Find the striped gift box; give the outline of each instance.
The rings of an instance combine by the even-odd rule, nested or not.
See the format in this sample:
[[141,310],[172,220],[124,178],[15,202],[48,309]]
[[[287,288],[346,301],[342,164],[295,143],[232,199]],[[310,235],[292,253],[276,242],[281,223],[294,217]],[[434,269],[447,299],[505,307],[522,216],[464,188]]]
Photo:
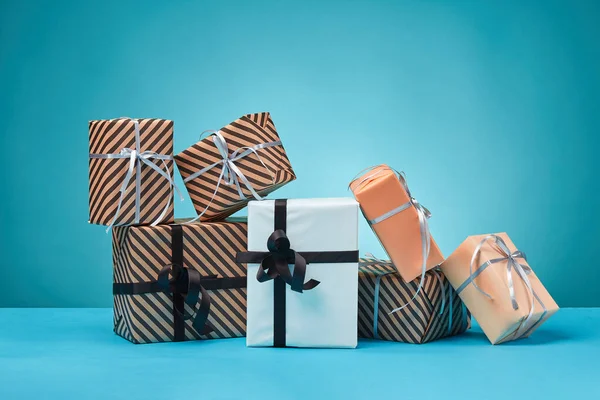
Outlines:
[[[236,254],[247,248],[247,223],[240,219],[232,219],[225,222],[180,224],[153,226],[116,226],[113,231],[114,297],[114,332],[134,343],[141,343],[239,337],[246,336],[246,269],[235,262]],[[183,268],[198,271],[201,277],[200,284],[205,286],[210,300],[210,309],[206,326],[212,328],[211,332],[198,332],[193,325],[193,316],[199,311],[191,305],[181,302],[181,312],[177,311],[175,305],[180,295],[167,290],[161,291],[157,281],[162,269],[181,263]],[[175,327],[179,318],[181,323],[179,336]]]
[[[470,328],[470,315],[444,275],[438,270],[427,270],[421,291],[409,305],[390,315],[391,311],[408,303],[417,291],[419,279],[406,283],[402,279],[390,261],[362,257],[359,262],[359,301],[358,336],[362,338],[370,338],[419,344],[462,333]],[[376,312],[377,320],[373,319]]]
[[[230,170],[224,175],[223,155],[218,149],[211,134],[174,157],[192,201],[201,221],[218,220],[226,217],[243,208],[254,197],[237,172]],[[268,112],[246,115],[225,126],[218,131],[226,143],[226,150],[229,158],[251,148],[256,150],[233,162],[259,196],[264,196],[295,179],[295,175],[270,115]],[[240,196],[237,185],[224,183],[228,176],[239,180],[243,197]],[[277,142],[280,144],[266,147],[260,147],[265,144],[272,144]],[[197,176],[198,172],[209,169]]]
[[[111,120],[94,120],[89,122],[89,223],[104,225],[124,225],[136,223],[136,181],[139,172],[139,224],[149,224],[155,222],[167,223],[172,222],[174,218],[171,186],[169,181],[148,165],[138,160],[123,195],[121,208],[116,215],[121,196],[120,189],[127,175],[130,163],[130,158],[107,158],[119,154],[125,149],[136,150],[138,154],[144,152],[150,152],[171,158],[157,161],[149,158],[172,178],[173,172],[173,121],[161,119],[143,119],[120,118]],[[139,131],[139,148],[136,147],[136,139],[135,124],[137,120]],[[166,208],[162,221],[158,220]]]

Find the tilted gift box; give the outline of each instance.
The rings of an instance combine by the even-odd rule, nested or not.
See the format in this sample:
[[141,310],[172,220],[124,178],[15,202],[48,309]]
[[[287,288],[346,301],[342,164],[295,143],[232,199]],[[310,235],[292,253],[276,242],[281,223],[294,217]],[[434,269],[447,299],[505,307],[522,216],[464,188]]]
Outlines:
[[[441,271],[436,269],[427,271],[422,288],[417,296],[411,301],[418,289],[418,279],[405,284],[390,261],[371,258],[361,258],[359,262],[358,336],[362,338],[370,338],[419,344],[462,333],[470,328],[470,315],[459,297]],[[395,312],[392,311],[406,304],[407,306]]]
[[174,157],[200,220],[206,221],[224,218],[243,208],[252,199],[258,200],[282,186],[294,180],[295,175],[269,113],[265,112],[242,116]]
[[523,253],[517,249],[506,233],[499,234],[469,236],[440,267],[464,302],[492,344],[496,344],[528,336],[558,310],[558,306],[529,266]]
[[114,295],[114,331],[119,335],[135,343],[143,343],[238,337],[244,336],[246,327],[246,270],[235,262],[236,253],[246,249],[247,223],[241,220],[234,222],[175,224],[171,225],[115,227],[113,231]]
[[248,307],[247,346],[304,347],[331,347],[354,348],[357,344],[357,286],[358,260],[357,233],[358,205],[353,199],[292,199],[270,201],[250,202],[248,212],[248,251],[238,254],[238,262],[248,263]]
[[410,193],[403,174],[398,173],[386,165],[381,165],[372,168],[351,182],[350,187],[360,205],[362,212],[404,281],[409,282],[422,275],[423,270],[430,270],[443,261],[443,255],[430,234],[427,220],[430,215],[429,211],[418,202]]
[[172,222],[174,214],[172,201],[173,175],[173,121],[159,119],[141,119],[120,118],[109,120],[94,120],[89,122],[89,223],[111,226],[116,225],[167,223]]

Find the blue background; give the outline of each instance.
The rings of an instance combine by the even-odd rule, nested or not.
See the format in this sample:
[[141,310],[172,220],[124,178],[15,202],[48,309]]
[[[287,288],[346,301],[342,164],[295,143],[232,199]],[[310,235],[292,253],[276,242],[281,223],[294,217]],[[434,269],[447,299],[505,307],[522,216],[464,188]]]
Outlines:
[[[600,85],[600,7],[598,2],[568,1],[362,1],[244,2],[214,1],[0,1],[1,227],[0,306],[111,307],[111,241],[102,227],[87,225],[87,120],[124,116],[174,119],[176,153],[195,142],[201,130],[217,128],[246,113],[270,110],[299,179],[276,193],[278,197],[316,197],[349,196],[346,186],[357,171],[374,164],[387,163],[406,172],[413,195],[433,211],[432,232],[446,256],[470,234],[506,231],[529,257],[530,264],[561,306],[600,306],[600,274],[596,257],[600,230],[598,165]],[[384,255],[366,224],[361,224],[360,249]],[[178,217],[193,215],[190,200],[176,208]]]

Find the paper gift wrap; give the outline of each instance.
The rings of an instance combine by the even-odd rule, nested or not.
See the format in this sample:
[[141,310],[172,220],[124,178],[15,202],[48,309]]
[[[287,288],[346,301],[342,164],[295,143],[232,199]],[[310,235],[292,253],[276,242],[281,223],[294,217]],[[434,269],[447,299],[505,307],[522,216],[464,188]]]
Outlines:
[[357,276],[358,270],[357,225],[358,204],[353,199],[292,199],[294,200],[256,201],[250,202],[248,212],[248,252],[238,254],[238,261],[248,264],[248,305],[247,346],[329,347],[354,348],[357,344]]
[[[470,328],[470,315],[459,297],[441,271],[434,269],[426,273],[423,287],[413,301],[409,303],[418,289],[418,280],[407,283],[403,281],[390,261],[371,258],[363,258],[359,260],[358,337],[370,338],[419,344],[462,333]],[[408,303],[407,306],[393,313],[391,311]]]
[[89,223],[105,225],[168,223],[173,221],[172,187],[173,177],[173,121],[159,119],[141,119],[120,118],[111,120],[95,120],[89,122]]
[[179,224],[170,225],[117,227],[113,230],[114,294],[114,331],[119,335],[135,343],[143,343],[238,337],[245,335],[246,317],[246,270],[235,262],[236,253],[246,249],[247,225],[245,221],[232,222]]
[[440,267],[458,293],[490,341],[494,344],[500,343],[528,336],[548,318],[558,310],[558,306],[529,266],[523,253],[517,249],[506,233],[500,233],[493,235],[469,236]]
[[[425,270],[433,268],[443,261],[443,256],[435,241],[430,237],[428,225],[429,211],[414,199],[411,195],[403,175],[398,173],[386,165],[380,165],[369,170],[351,182],[350,187],[360,205],[362,212],[405,282],[410,282],[422,274],[425,259]],[[428,252],[426,252],[428,235],[430,238]]]
[[245,207],[249,200],[254,199],[260,200],[264,196],[295,179],[295,175],[269,113],[263,112],[244,116],[234,121],[177,155],[175,159],[200,220],[206,221],[224,218]]

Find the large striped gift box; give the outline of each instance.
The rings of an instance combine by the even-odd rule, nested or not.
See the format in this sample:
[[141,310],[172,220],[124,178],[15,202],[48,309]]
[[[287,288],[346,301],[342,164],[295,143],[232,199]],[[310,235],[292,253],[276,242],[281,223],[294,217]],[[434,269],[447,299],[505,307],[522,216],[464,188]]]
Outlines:
[[119,118],[110,120],[94,120],[89,122],[89,223],[105,225],[168,223],[173,221],[172,187],[173,163],[173,121],[161,119],[142,119]]
[[405,284],[390,261],[371,258],[362,258],[359,262],[359,300],[358,337],[370,338],[419,344],[462,333],[470,328],[470,314],[444,275],[437,269],[427,271],[421,291],[409,305],[394,313],[390,312],[410,302],[418,288],[419,278]]
[[186,224],[178,220],[176,224],[153,226],[120,226],[113,229],[114,299],[114,332],[134,343],[144,343],[238,337],[246,336],[246,269],[235,262],[236,253],[247,248],[247,222],[241,219],[233,219],[223,222]]
[[281,142],[274,124],[268,111],[263,113],[248,114],[232,122],[175,156],[175,160],[200,220],[205,221],[222,219],[245,207],[248,201],[262,197],[295,179],[295,174]]

